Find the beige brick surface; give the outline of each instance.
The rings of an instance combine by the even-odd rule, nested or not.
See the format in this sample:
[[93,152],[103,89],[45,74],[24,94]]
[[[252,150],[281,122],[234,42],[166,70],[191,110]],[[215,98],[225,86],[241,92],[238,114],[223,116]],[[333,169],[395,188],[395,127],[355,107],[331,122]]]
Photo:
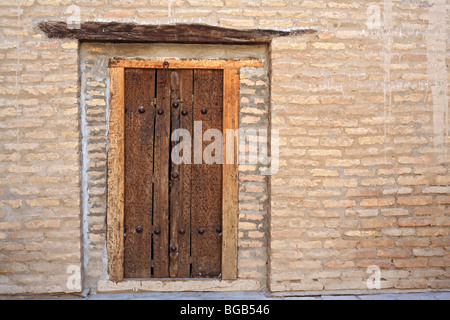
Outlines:
[[[373,30],[368,25],[367,2],[349,2],[301,1],[298,6],[312,10],[312,16],[319,17],[323,27],[315,38],[282,39],[272,42],[272,128],[280,129],[281,139],[287,138],[286,152],[280,151],[280,173],[271,178],[271,289],[275,291],[294,290],[314,290],[310,287],[299,285],[298,279],[307,279],[308,269],[299,264],[297,268],[281,267],[293,243],[314,241],[315,247],[339,250],[339,259],[328,255],[322,248],[322,271],[343,269],[332,279],[317,279],[316,290],[368,289],[364,283],[368,276],[364,274],[357,280],[345,281],[343,274],[359,270],[364,273],[372,264],[382,268],[382,275],[399,270],[423,270],[432,265],[439,265],[442,273],[448,267],[443,260],[433,255],[448,255],[448,248],[438,239],[448,239],[448,179],[443,178],[448,171],[447,144],[436,148],[429,136],[437,133],[436,111],[439,107],[433,101],[432,85],[417,86],[413,85],[438,78],[446,84],[448,72],[434,73],[423,64],[429,61],[437,61],[444,70],[448,52],[443,34],[430,36],[425,33],[435,24],[445,28],[444,14],[430,9],[428,18],[414,25],[402,24],[419,11],[416,5],[404,6],[386,1],[376,5],[382,14],[389,15],[391,20],[381,20],[381,25]],[[394,278],[384,283],[383,288],[433,288],[443,281],[425,278],[413,272],[407,279]],[[304,182],[300,185],[308,192],[278,191],[278,186],[288,186],[294,175]],[[416,31],[422,36],[404,41],[391,28],[395,24],[404,32]],[[289,229],[289,236],[283,236],[283,226],[277,221],[288,221],[292,225],[302,225],[296,234]],[[315,249],[302,244],[299,260],[303,260]],[[351,19],[346,27],[331,28],[334,20]],[[324,226],[307,223],[318,218],[325,222]],[[301,157],[296,156],[290,149],[302,149]],[[439,1],[439,8],[445,12],[445,1]],[[328,235],[329,239],[318,238],[319,234]],[[433,242],[438,243],[435,250],[430,250]],[[434,48],[441,48],[441,55],[437,54]],[[305,20],[297,25],[309,26]],[[299,205],[291,206],[289,201],[295,201]],[[290,72],[288,67],[295,68],[298,72]],[[440,22],[431,22],[430,15]],[[290,276],[280,277],[280,272]],[[326,225],[332,230],[323,230]],[[337,222],[326,222],[338,218]],[[442,110],[447,110],[446,102]]]

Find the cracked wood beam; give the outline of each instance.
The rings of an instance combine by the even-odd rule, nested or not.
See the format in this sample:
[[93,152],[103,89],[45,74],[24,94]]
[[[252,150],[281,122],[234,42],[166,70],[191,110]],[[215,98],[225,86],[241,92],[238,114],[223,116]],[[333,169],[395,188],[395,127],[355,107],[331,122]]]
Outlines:
[[38,27],[50,38],[63,38],[76,39],[83,41],[115,42],[168,43],[191,43],[206,44],[210,43],[229,44],[255,44],[270,43],[272,39],[276,37],[297,36],[314,33],[316,29],[298,29],[287,31],[264,29],[234,29],[198,24],[145,25],[139,25],[131,23],[109,22],[90,22],[82,23],[79,28],[69,28],[66,22],[51,21],[46,22],[39,22]]

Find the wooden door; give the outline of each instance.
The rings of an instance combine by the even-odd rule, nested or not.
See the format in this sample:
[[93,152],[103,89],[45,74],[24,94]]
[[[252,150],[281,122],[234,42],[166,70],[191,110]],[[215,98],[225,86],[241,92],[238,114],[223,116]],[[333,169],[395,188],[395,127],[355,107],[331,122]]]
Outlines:
[[[126,68],[124,78],[125,104],[124,155],[125,161],[124,232],[124,278],[216,278],[221,276],[222,254],[222,164],[194,163],[195,147],[194,126],[201,123],[202,133],[210,129],[222,131],[223,117],[223,70],[149,69],[138,69]],[[171,158],[173,148],[181,141],[172,141],[172,133],[178,129],[184,129],[191,133],[191,159],[185,163],[174,162]],[[202,152],[211,142],[202,142],[201,136]]]

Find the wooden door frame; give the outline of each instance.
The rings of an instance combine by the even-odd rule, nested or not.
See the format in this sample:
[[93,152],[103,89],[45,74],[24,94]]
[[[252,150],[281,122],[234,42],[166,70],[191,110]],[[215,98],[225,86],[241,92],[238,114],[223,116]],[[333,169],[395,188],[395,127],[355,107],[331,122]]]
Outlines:
[[[239,69],[245,67],[263,67],[264,63],[260,60],[254,59],[227,60],[167,59],[140,60],[136,59],[112,59],[109,64],[110,72],[109,131],[108,135],[107,206],[107,237],[108,271],[110,280],[116,282],[123,281],[124,277],[123,263],[124,259],[124,220],[125,170],[124,143],[125,115],[124,68],[143,68],[162,69],[166,67],[170,69],[223,69],[223,133],[233,129],[235,133],[239,128]],[[238,165],[237,160],[238,148],[237,137],[233,136],[234,164],[226,164],[226,133],[223,137],[224,160],[223,164],[222,201],[222,280],[237,280],[237,247],[238,225]]]

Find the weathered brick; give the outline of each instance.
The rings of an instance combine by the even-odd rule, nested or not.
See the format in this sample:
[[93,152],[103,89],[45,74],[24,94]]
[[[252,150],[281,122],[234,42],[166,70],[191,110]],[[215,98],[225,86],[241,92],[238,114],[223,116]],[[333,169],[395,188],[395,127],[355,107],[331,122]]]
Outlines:
[[356,248],[357,244],[357,241],[347,240],[341,240],[337,239],[335,240],[328,240],[324,241],[324,245],[323,246],[324,248],[339,249],[345,249]]
[[0,230],[16,230],[20,229],[21,225],[21,223],[16,221],[1,221],[0,224]]
[[420,237],[431,237],[448,236],[450,233],[450,228],[419,228],[421,229],[417,229],[417,235]]
[[229,27],[252,27],[255,25],[255,21],[252,19],[222,19],[219,21],[221,25]]
[[342,152],[341,150],[329,149],[311,149],[309,150],[308,151],[308,155],[312,157],[316,157],[333,156],[340,157],[342,156]]
[[432,280],[430,284],[431,288],[436,289],[444,289],[450,287],[450,280],[442,280],[436,279],[438,280]]
[[367,197],[372,196],[377,197],[379,194],[379,190],[375,189],[349,189],[347,192],[347,197]]
[[355,264],[355,262],[353,261],[332,260],[323,265],[325,266],[323,267],[334,269],[353,268],[354,268]]
[[387,218],[385,219],[377,218],[373,218],[371,219],[365,219],[361,220],[361,226],[363,229],[382,228],[390,227],[396,223],[396,219],[391,219]]
[[432,197],[426,196],[416,196],[414,197],[401,197],[397,199],[397,203],[401,205],[412,206],[419,206],[430,205],[432,202]]
[[401,227],[418,227],[429,226],[433,225],[434,219],[432,218],[423,217],[419,217],[417,218],[399,218],[398,221],[398,226]]
[[450,196],[437,196],[436,199],[436,203],[440,205],[443,205],[450,204]]
[[433,238],[432,241],[432,246],[441,246],[443,247],[450,246],[450,238]]
[[300,261],[297,261],[289,262],[289,267],[297,269],[319,269],[322,267],[322,263],[320,261],[316,260],[304,260]]
[[423,207],[419,207],[413,209],[414,214],[418,216],[440,216],[444,214],[445,214],[442,208],[436,207],[431,208]]
[[378,231],[366,230],[347,230],[343,232],[344,235],[350,237],[364,238],[367,237],[376,237],[379,233]]
[[372,199],[365,199],[361,200],[360,205],[360,206],[365,207],[380,207],[391,206],[395,204],[395,199],[393,198],[374,198]]
[[422,190],[422,193],[427,194],[446,194],[450,193],[450,187],[427,187]]
[[291,145],[297,147],[318,146],[319,144],[319,139],[313,138],[303,137],[299,137],[297,138],[291,139]]
[[12,274],[25,272],[28,271],[26,264],[20,263],[10,263],[6,264],[2,263],[0,265],[0,273],[5,274],[12,273]]
[[357,180],[351,179],[324,179],[323,181],[323,185],[326,187],[345,187],[352,188],[357,186],[358,184]]
[[132,10],[111,10],[106,12],[105,12],[103,16],[107,18],[126,18],[131,17],[135,15],[136,11]]
[[26,222],[25,223],[25,227],[29,229],[37,229],[54,228],[58,228],[60,225],[60,220],[52,219],[54,220],[33,220]]
[[318,169],[314,169],[310,171],[313,176],[318,177],[335,177],[339,176],[339,172],[335,170]]
[[364,186],[370,187],[377,186],[384,186],[395,185],[395,179],[391,178],[375,178],[373,179],[362,179],[361,181],[361,185]]
[[377,266],[382,269],[387,269],[391,267],[392,265],[391,259],[385,260],[387,259],[360,259],[362,260],[358,260],[358,267],[363,268],[367,268],[371,266]]
[[394,266],[397,268],[423,268],[427,266],[428,262],[426,259],[412,259],[410,260],[406,259],[402,259],[400,260],[394,260]]
[[411,252],[409,250],[395,249],[386,250],[384,249],[379,249],[381,250],[377,250],[377,256],[381,257],[392,258],[408,258],[411,256]]
[[427,177],[423,176],[400,176],[398,179],[398,184],[401,185],[425,185],[429,183]]
[[356,202],[352,200],[340,200],[336,201],[330,200],[325,200],[324,203],[323,202],[325,208],[347,208],[355,206]]
[[321,42],[314,42],[313,45],[314,48],[321,50],[341,50],[345,49],[345,44],[343,43],[322,42]]
[[362,247],[388,247],[393,246],[394,242],[392,239],[371,239],[369,240],[361,240],[358,244]]
[[352,145],[354,141],[353,139],[347,138],[327,138],[325,137],[320,139],[320,144],[321,146],[330,147],[347,147]]
[[400,279],[396,285],[396,288],[402,289],[407,288],[418,289],[422,289],[427,288],[428,284],[428,282],[426,279],[422,279],[406,280],[402,279],[401,281]]
[[448,268],[450,265],[450,258],[430,258],[428,264],[428,266],[433,267],[441,267]]
[[41,198],[36,198],[38,199],[28,200],[25,202],[32,207],[49,207],[56,206],[60,203],[59,199]]
[[434,222],[433,225],[440,226],[450,226],[450,217],[438,217],[434,219],[433,218]]
[[441,248],[425,248],[427,249],[421,248],[414,248],[413,251],[413,255],[419,257],[427,257],[440,256],[444,256],[445,254],[445,249]]
[[409,215],[409,211],[405,209],[395,208],[390,208],[388,209],[381,209],[381,214],[384,216],[405,216]]

